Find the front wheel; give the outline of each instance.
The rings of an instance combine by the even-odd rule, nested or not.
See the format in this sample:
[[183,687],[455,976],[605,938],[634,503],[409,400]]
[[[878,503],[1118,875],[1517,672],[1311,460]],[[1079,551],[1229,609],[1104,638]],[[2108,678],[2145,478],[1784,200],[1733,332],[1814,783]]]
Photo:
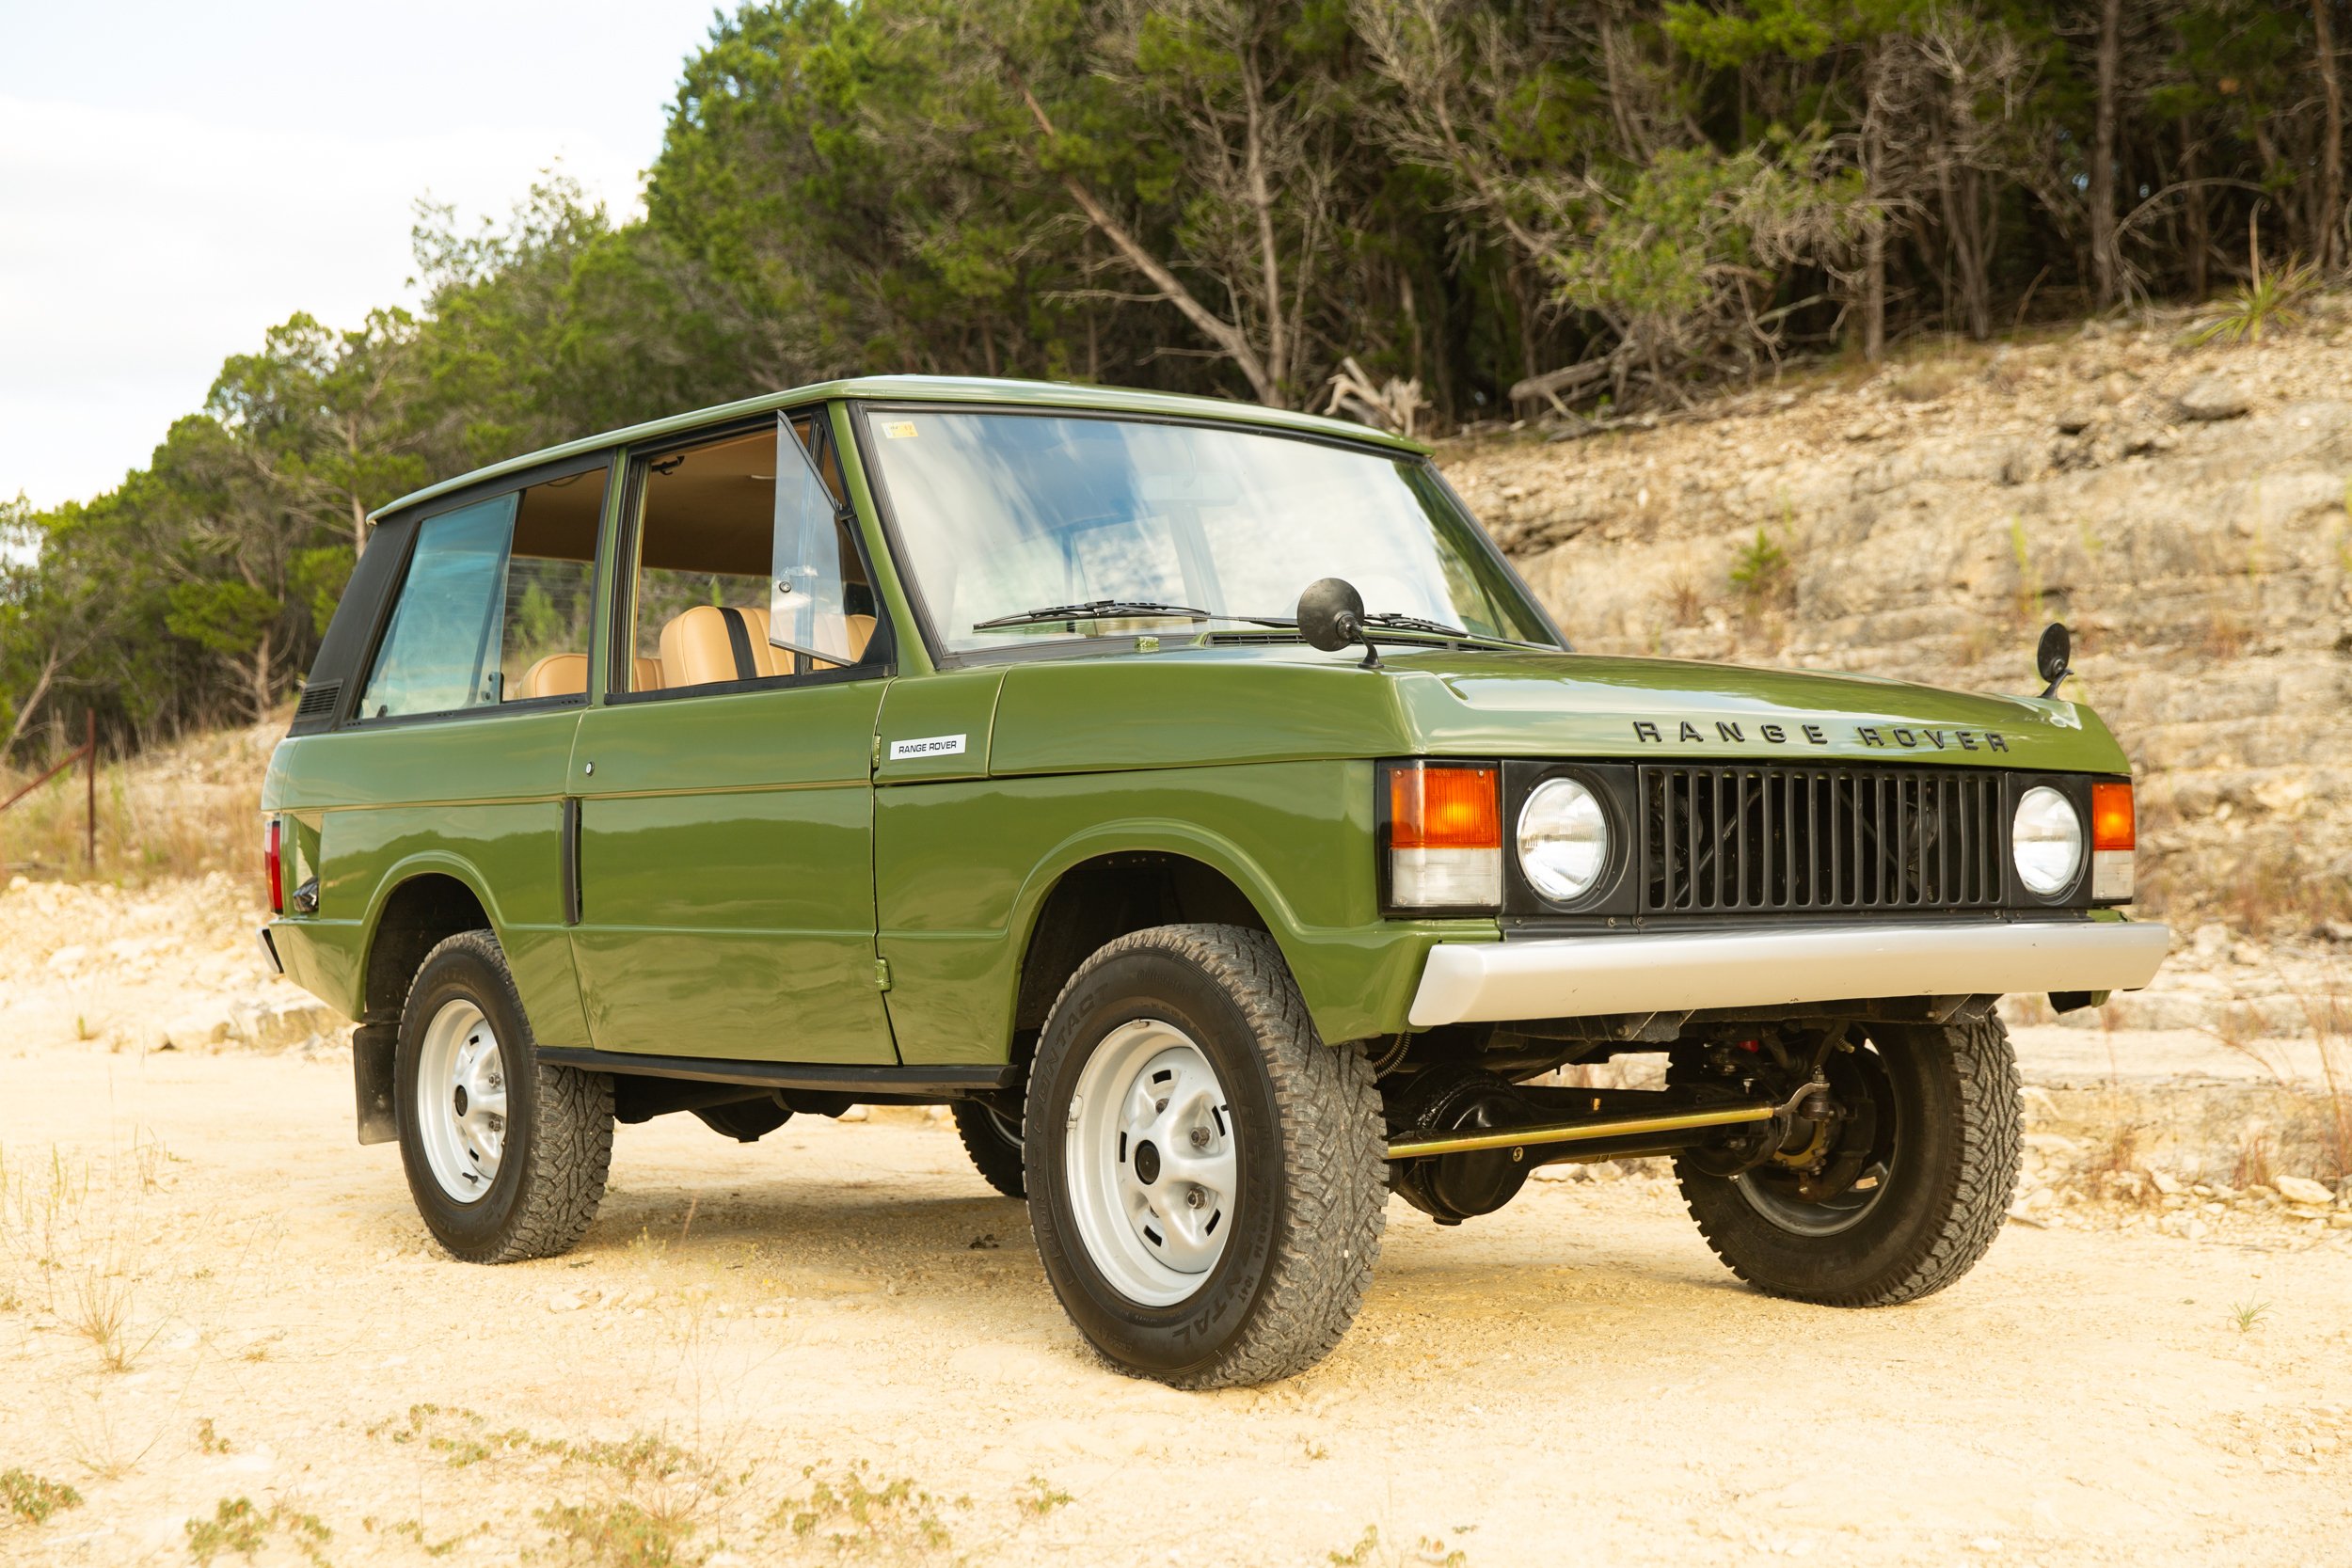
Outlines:
[[[1799,1124],[1799,1137],[1760,1164],[1731,1175],[1714,1174],[1703,1150],[1678,1155],[1676,1169],[1685,1201],[1708,1243],[1737,1275],[1769,1293],[1833,1307],[1881,1307],[1913,1301],[1955,1282],[1981,1258],[1999,1229],[2015,1185],[2021,1156],[2021,1103],[2013,1051],[1997,1018],[1947,1025],[1870,1024],[1868,1039],[1828,1059],[1824,1069],[1840,1114],[1835,1124]],[[1677,1053],[1668,1081],[1693,1084],[1709,1070],[1692,1056]]]
[[1030,1073],[1023,1139],[1033,1230],[1047,1276],[1076,1325],[1097,1351],[1121,1370],[1193,1389],[1258,1383],[1295,1374],[1327,1355],[1355,1318],[1376,1257],[1385,1210],[1385,1142],[1379,1097],[1359,1049],[1326,1045],[1315,1031],[1278,948],[1264,933],[1225,926],[1162,926],[1117,940],[1089,958],[1055,1002]]
[[395,1057],[395,1111],[404,1164],[416,1208],[436,1240],[453,1257],[468,1262],[500,1263],[563,1253],[577,1242],[597,1212],[609,1170],[613,1123],[611,1080],[606,1075],[542,1064],[501,950],[493,933],[483,929],[452,936],[430,951],[413,981],[401,1017]]

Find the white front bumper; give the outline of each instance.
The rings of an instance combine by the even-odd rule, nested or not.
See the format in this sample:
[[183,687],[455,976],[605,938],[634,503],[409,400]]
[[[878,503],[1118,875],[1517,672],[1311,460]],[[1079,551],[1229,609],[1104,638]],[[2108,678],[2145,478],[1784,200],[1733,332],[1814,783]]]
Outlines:
[[1437,945],[1432,951],[1407,1017],[1419,1028],[1463,1022],[1774,1006],[1831,1000],[2139,989],[2153,977],[2169,947],[2169,930],[2161,924],[2131,922],[2033,923],[1973,922],[1962,924],[1878,924],[1724,932],[1678,931]]

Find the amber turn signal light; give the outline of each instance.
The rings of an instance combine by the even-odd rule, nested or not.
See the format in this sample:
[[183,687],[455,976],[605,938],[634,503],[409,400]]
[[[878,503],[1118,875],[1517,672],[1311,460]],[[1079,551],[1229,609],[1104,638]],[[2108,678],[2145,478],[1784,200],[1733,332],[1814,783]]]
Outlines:
[[1388,904],[1398,910],[1492,910],[1500,903],[1502,849],[1499,768],[1494,765],[1410,762],[1392,763],[1386,767],[1388,818]]
[[2136,827],[2133,786],[2127,783],[2095,783],[2092,786],[2092,847],[2096,850],[2130,850],[2136,848]]
[[1499,769],[1490,766],[1408,764],[1396,767],[1389,773],[1391,848],[1500,849]]

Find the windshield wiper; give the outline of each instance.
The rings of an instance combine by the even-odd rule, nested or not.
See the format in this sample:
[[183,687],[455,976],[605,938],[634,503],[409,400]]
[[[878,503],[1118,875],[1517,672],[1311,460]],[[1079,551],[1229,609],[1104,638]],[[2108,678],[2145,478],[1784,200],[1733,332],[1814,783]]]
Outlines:
[[[1499,634],[1473,632],[1392,612],[1366,613],[1360,624],[1366,640],[1393,645],[1432,646],[1435,639],[1478,648],[1541,652],[1563,651]],[[1299,624],[1295,617],[1234,616],[1230,618],[1265,626],[1295,631]]]
[[1396,629],[1410,630],[1458,638],[1465,638],[1472,635],[1465,630],[1424,619],[1394,612],[1368,612],[1360,618],[1364,625]]
[[1200,621],[1218,618],[1209,611],[1195,608],[1149,601],[1100,600],[1041,608],[1009,614],[975,624],[971,630],[984,631],[1066,621],[1127,618],[1179,618]]
[[[1519,645],[1514,640],[1475,633],[1432,621],[1395,612],[1370,612],[1360,617],[1360,625],[1379,629],[1410,631],[1474,641],[1497,641]],[[1234,617],[1256,625],[1295,629],[1298,624],[1296,617]]]

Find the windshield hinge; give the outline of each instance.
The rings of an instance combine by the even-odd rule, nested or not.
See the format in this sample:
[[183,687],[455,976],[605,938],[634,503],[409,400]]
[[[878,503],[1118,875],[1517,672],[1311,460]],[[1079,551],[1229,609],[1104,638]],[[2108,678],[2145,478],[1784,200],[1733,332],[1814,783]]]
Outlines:
[[885,958],[876,958],[874,964],[874,976],[878,990],[886,992],[892,989],[891,970],[889,960]]

